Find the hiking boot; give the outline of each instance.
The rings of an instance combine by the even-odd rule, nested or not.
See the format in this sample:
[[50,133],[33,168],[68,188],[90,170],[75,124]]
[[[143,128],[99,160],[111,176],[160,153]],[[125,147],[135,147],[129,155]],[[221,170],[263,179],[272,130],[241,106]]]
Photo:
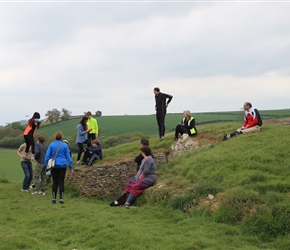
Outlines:
[[62,204],[64,204],[64,200],[62,199],[60,199],[59,203]]
[[130,205],[125,203],[123,206],[124,208],[129,209],[130,209]]

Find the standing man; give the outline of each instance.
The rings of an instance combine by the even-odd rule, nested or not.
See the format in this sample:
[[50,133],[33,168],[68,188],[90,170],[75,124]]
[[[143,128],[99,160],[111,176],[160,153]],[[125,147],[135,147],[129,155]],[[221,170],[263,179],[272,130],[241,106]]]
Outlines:
[[97,137],[98,139],[98,124],[96,119],[94,118],[93,117],[91,112],[89,110],[86,114],[87,118],[88,116],[88,121],[87,123],[88,129],[92,129],[91,130],[88,134],[88,139],[91,141],[96,139]]
[[44,143],[44,137],[39,137],[35,146],[35,160],[37,160],[37,164],[33,172],[34,173],[33,177],[34,177],[35,188],[35,192],[34,192],[31,194],[45,195],[46,187],[46,171],[47,169],[45,165],[45,162],[46,148],[43,143]]
[[237,135],[243,134],[260,131],[260,127],[262,126],[262,120],[259,111],[255,108],[253,108],[251,103],[249,102],[245,102],[243,107],[245,111],[244,120],[242,127],[237,129],[237,130],[228,135],[226,135],[224,136],[224,140],[226,140],[233,137]]
[[173,97],[172,95],[161,93],[159,88],[157,87],[155,87],[153,91],[154,91],[155,97],[156,106],[155,104],[156,114],[156,118],[158,126],[159,136],[160,140],[164,139],[165,129],[165,117],[167,110],[168,105],[171,101]]

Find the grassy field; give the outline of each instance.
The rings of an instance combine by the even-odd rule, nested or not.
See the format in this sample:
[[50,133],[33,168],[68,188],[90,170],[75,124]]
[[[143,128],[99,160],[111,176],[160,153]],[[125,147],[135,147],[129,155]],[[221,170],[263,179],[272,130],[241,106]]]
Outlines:
[[[79,197],[71,185],[66,183],[65,205],[51,205],[50,196],[36,196],[20,192],[22,171],[15,152],[7,151],[2,157],[6,163],[12,161],[6,157],[16,155],[15,165],[10,168],[20,174],[21,180],[16,182],[15,173],[12,178],[0,178],[0,196],[2,213],[0,213],[0,249],[126,249],[180,249],[184,250],[201,249],[271,249],[288,250],[290,243],[290,169],[289,138],[287,137],[289,126],[277,124],[264,124],[260,133],[244,135],[225,141],[221,140],[223,133],[234,131],[239,122],[204,125],[200,130],[200,135],[196,138],[203,147],[199,149],[176,158],[168,163],[157,166],[158,178],[156,187],[148,189],[144,195],[138,199],[138,204],[130,209],[108,207],[109,200]],[[104,151],[108,161],[116,161],[123,160],[124,156],[132,157],[137,154],[134,149],[138,147],[138,141],[111,148]],[[168,149],[172,142],[172,136],[168,135],[163,142],[150,137],[150,142],[154,152]],[[214,195],[213,199],[208,199],[208,194]]]

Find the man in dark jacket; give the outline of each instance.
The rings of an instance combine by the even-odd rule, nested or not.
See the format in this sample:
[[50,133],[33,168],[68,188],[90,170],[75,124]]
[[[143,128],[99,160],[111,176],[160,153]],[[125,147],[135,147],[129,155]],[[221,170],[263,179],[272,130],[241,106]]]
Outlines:
[[168,105],[171,101],[173,97],[172,95],[161,93],[159,88],[157,87],[155,87],[153,91],[154,91],[155,96],[155,100],[156,118],[158,126],[159,136],[160,140],[164,139],[165,129],[165,117],[167,110]]

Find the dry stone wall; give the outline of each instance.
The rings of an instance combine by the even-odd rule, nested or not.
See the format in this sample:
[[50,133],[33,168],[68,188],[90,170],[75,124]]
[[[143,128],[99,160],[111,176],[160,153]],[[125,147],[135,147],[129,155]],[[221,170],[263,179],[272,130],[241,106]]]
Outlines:
[[[83,166],[75,169],[74,174],[70,174],[66,175],[66,181],[73,183],[74,185],[82,196],[91,196],[106,197],[115,198],[119,196],[124,191],[125,185],[129,178],[136,174],[136,164],[133,159],[132,161],[120,162],[116,164],[108,165],[100,165],[101,161],[98,161],[96,165],[89,167]],[[160,164],[167,163],[169,158],[171,159],[186,152],[199,148],[199,145],[197,141],[192,141],[188,135],[183,135],[178,141],[172,144],[170,151],[166,154],[154,154],[154,157],[156,164]]]

